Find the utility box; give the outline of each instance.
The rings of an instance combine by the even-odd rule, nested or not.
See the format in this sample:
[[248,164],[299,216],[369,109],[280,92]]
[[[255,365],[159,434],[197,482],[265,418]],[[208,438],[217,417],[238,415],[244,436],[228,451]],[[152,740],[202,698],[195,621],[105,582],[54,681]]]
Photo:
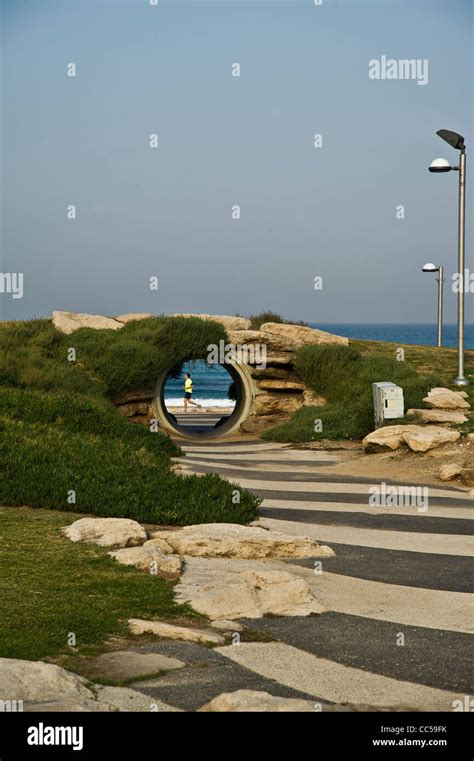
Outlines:
[[375,423],[376,428],[382,426],[385,420],[400,418],[404,416],[404,404],[403,389],[392,382],[377,382],[373,384],[373,392]]

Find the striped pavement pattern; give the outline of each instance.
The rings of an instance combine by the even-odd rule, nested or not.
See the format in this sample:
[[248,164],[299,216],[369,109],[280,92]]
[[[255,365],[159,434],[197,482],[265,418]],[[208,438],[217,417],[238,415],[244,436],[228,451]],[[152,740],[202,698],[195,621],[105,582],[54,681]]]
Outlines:
[[322,573],[315,571],[313,559],[285,561],[290,571],[305,579],[327,612],[307,618],[272,617],[245,622],[274,641],[248,642],[216,648],[215,652],[262,679],[322,702],[430,710],[453,710],[453,701],[462,699],[472,691],[470,656],[472,625],[472,498],[456,488],[428,488],[428,508],[369,506],[369,487],[380,484],[379,480],[338,475],[330,470],[338,461],[332,452],[296,449],[284,445],[246,439],[237,441],[179,442],[186,456],[177,459],[185,473],[215,472],[262,497],[259,521],[265,527],[292,534],[311,536],[334,549],[336,556],[322,559]]

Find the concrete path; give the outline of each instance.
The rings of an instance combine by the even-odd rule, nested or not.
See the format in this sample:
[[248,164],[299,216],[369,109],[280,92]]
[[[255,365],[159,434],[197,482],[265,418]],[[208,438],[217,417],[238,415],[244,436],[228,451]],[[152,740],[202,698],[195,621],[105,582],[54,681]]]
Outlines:
[[[380,485],[379,480],[336,475],[330,469],[338,461],[334,453],[299,449],[252,440],[180,443],[187,456],[178,459],[185,473],[215,472],[263,497],[260,524],[288,533],[311,536],[335,549],[335,557],[325,559],[316,570],[312,560],[288,561],[291,571],[306,579],[327,611],[321,615],[304,618],[265,618],[244,623],[271,641],[245,642],[212,650],[212,674],[221,673],[219,679],[200,679],[200,695],[209,699],[222,691],[223,681],[238,687],[259,684],[273,694],[310,697],[316,701],[430,710],[452,710],[452,703],[470,692],[469,644],[473,621],[470,558],[473,554],[472,529],[472,497],[454,488],[428,488],[428,510],[405,504],[400,507],[369,506],[369,486]],[[149,694],[180,707],[189,707],[191,699],[176,682],[187,679],[184,669],[166,676],[167,686],[148,686]]]

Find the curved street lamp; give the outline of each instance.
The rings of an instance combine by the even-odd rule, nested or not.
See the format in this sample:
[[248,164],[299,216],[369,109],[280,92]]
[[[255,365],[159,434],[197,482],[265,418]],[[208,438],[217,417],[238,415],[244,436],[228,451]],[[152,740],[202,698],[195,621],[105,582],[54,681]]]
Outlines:
[[422,271],[424,272],[433,273],[438,272],[439,276],[436,280],[438,284],[438,333],[437,346],[442,347],[442,333],[443,311],[443,286],[444,282],[443,271],[444,273],[443,266],[437,266],[431,263],[428,263],[423,266]]
[[459,166],[451,166],[447,160],[440,158],[434,160],[429,167],[430,172],[439,173],[451,171],[459,171],[458,228],[458,266],[459,280],[458,303],[458,375],[453,381],[456,386],[467,386],[469,382],[464,373],[464,288],[465,266],[465,187],[466,165],[466,148],[463,136],[453,131],[441,129],[436,134],[448,143],[453,148],[460,151],[460,159]]

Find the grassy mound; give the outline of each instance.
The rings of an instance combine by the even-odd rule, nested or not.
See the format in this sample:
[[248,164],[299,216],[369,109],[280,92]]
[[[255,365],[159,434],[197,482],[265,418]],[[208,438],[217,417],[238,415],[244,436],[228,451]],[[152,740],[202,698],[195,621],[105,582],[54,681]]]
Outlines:
[[[385,354],[363,354],[353,346],[322,345],[302,347],[297,353],[296,371],[309,388],[327,400],[327,405],[306,407],[297,411],[290,420],[267,431],[263,437],[271,441],[300,442],[322,439],[361,439],[374,428],[372,389],[372,383],[383,380],[389,380],[403,387],[406,408],[422,406],[422,400],[430,388],[441,383],[440,374],[419,375],[415,365],[407,361],[398,361],[392,351],[392,356]],[[322,431],[314,430],[317,419],[322,421]]]
[[[179,454],[179,448],[164,434],[127,423],[110,401],[119,394],[144,388],[152,389],[158,374],[181,361],[205,356],[207,345],[226,337],[221,325],[195,318],[172,318],[160,317],[130,323],[119,331],[82,329],[69,336],[60,333],[46,320],[2,324],[0,332],[0,505],[26,505],[95,514],[99,516],[128,517],[144,522],[183,525],[208,522],[248,522],[255,517],[260,499],[239,488],[240,501],[236,503],[235,486],[214,475],[182,478],[171,471],[170,456]],[[68,361],[72,348],[75,352],[75,361]]]

